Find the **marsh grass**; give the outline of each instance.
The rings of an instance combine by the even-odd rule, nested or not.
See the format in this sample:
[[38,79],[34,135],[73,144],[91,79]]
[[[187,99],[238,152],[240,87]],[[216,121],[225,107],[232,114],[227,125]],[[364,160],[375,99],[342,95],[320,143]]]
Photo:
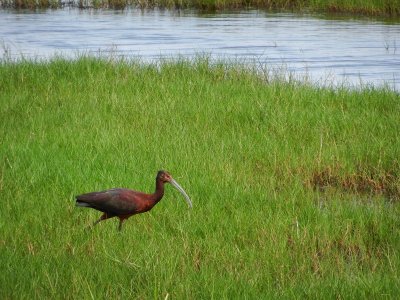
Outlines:
[[61,1],[57,0],[3,0],[5,1],[0,1],[0,7],[8,8],[25,9],[32,9],[30,10],[41,8],[58,8],[62,7],[63,3]]
[[[254,70],[203,58],[193,60],[161,61],[153,64],[113,59],[83,57],[73,61],[60,58],[49,61],[3,61],[0,66],[0,238],[0,298],[179,298],[301,298],[396,298],[400,292],[399,271],[400,227],[398,192],[399,185],[400,109],[399,95],[387,89],[320,88],[295,81],[262,76]],[[97,211],[74,208],[74,194],[121,186],[152,192],[156,173],[160,169],[169,170],[192,198],[195,207],[189,212],[179,193],[168,187],[164,198],[151,212],[131,217],[120,234],[115,220],[105,221],[92,230],[85,229],[100,215]],[[377,184],[370,185],[366,191],[343,184],[348,181],[356,183],[368,181],[382,182],[384,190],[393,189],[395,197],[376,188]]]
[[208,11],[214,11],[238,9],[247,9],[252,8],[283,11],[318,12],[378,16],[398,17],[400,14],[400,4],[398,0],[331,0],[327,1],[323,0],[294,0],[290,1],[286,0],[74,0],[70,1],[56,0],[0,0],[0,7],[26,8],[30,9],[43,8],[57,8],[67,6],[77,6],[81,8],[100,8],[123,9],[131,7],[150,8],[156,7],[161,8],[178,9],[191,8]]

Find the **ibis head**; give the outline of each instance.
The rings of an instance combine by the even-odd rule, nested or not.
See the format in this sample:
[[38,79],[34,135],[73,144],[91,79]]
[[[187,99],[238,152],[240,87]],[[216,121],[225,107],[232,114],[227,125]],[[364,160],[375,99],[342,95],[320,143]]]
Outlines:
[[192,208],[192,203],[190,198],[184,190],[172,177],[167,171],[161,170],[157,173],[157,177],[156,180],[165,183],[169,183],[181,193],[185,199],[189,207]]

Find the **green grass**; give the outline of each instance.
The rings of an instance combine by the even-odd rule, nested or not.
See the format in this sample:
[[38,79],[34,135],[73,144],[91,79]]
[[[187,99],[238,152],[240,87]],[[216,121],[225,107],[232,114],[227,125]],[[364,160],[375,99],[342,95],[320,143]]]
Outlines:
[[[400,0],[74,0],[72,3],[66,4],[86,8],[90,7],[97,8],[104,8],[123,9],[129,7],[134,7],[147,8],[151,7],[170,8],[193,8],[203,10],[216,10],[239,9],[255,8],[271,10],[290,10],[304,12],[310,12],[343,13],[347,14],[400,17]],[[41,8],[56,8],[65,6],[60,0],[0,0],[0,7],[26,8],[30,9]]]
[[[49,62],[2,61],[0,70],[0,299],[85,299],[89,298],[187,299],[334,298],[396,298],[400,292],[400,188],[399,171],[400,143],[400,101],[398,94],[386,89],[365,88],[360,90],[320,88],[301,83],[258,75],[254,71],[226,63],[211,64],[207,58],[150,64],[83,57],[74,61],[54,59]],[[164,199],[151,212],[131,217],[125,224],[122,232],[117,231],[118,221],[113,219],[103,222],[92,230],[85,229],[101,215],[93,210],[74,207],[73,195],[113,187],[126,187],[152,192],[158,169],[167,169],[192,197],[194,208],[190,212],[180,194],[168,185]]]

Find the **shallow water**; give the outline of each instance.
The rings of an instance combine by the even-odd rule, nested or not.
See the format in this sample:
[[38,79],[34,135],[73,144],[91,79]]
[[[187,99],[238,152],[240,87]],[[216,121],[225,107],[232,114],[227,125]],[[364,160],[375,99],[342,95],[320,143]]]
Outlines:
[[310,15],[277,14],[255,11],[202,15],[192,11],[134,10],[117,11],[105,10],[81,10],[72,8],[39,12],[15,11],[0,11],[0,57],[46,58],[58,54],[74,58],[79,53],[100,53],[133,57],[138,56],[145,60],[158,59],[162,56],[180,56],[191,57],[199,53],[206,53],[219,58],[244,60],[250,63],[265,64],[274,68],[282,68],[294,72],[295,76],[306,76],[318,84],[340,84],[344,82],[351,85],[370,84],[377,86],[385,83],[396,90],[400,89],[400,24],[389,24],[382,21],[345,19],[328,19]]

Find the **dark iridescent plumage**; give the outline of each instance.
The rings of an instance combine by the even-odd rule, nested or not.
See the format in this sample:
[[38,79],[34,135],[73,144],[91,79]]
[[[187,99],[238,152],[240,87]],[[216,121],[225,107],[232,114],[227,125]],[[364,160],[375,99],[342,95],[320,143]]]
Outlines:
[[180,186],[171,176],[167,171],[159,171],[156,178],[156,189],[154,193],[148,194],[123,188],[117,188],[96,192],[88,193],[76,196],[76,206],[93,208],[104,213],[93,225],[95,225],[101,221],[109,218],[116,217],[120,218],[119,230],[121,230],[123,221],[133,215],[149,211],[161,200],[164,194],[164,183],[170,183],[182,193],[191,208],[192,205],[191,200]]

